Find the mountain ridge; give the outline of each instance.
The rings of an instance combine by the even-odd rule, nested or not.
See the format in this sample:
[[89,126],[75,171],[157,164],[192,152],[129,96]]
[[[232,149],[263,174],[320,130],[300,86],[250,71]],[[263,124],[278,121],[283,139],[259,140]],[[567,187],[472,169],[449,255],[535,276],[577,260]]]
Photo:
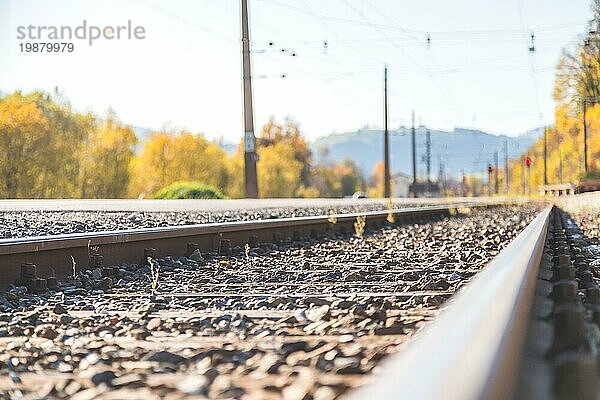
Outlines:
[[[457,178],[463,174],[485,174],[489,163],[495,164],[494,153],[498,151],[498,164],[501,169],[504,165],[504,147],[506,142],[509,160],[521,156],[543,133],[543,128],[537,128],[526,132],[518,136],[496,135],[477,129],[456,127],[451,131],[429,129],[431,136],[431,163],[432,179],[439,175],[441,169],[445,176]],[[330,162],[338,162],[346,158],[354,159],[364,176],[371,176],[375,166],[383,157],[383,130],[371,128],[362,128],[351,132],[337,133],[321,137],[310,143],[314,158],[317,164],[326,164]],[[400,172],[412,176],[411,136],[409,127],[401,127],[390,131],[390,166],[393,173]],[[417,176],[425,176],[426,132],[428,128],[421,126],[416,128],[417,154]]]

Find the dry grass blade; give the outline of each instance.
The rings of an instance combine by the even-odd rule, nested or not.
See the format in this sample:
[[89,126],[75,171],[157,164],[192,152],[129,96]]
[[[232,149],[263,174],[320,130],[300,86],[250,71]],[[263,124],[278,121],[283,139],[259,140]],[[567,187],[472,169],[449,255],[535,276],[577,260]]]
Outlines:
[[76,262],[73,256],[71,254],[72,266],[72,275],[73,279],[75,279],[76,273]]
[[252,260],[249,255],[250,247],[251,246],[247,243],[246,242],[244,249],[245,247],[245,254],[246,258],[249,262],[251,267],[252,267]]
[[388,198],[388,209],[387,220],[390,224],[394,224],[395,223],[395,219],[393,209],[393,204],[391,198]]
[[156,292],[158,287],[159,273],[159,266],[158,264],[155,260],[150,257],[147,258],[147,259],[150,266],[151,276],[151,294],[153,297],[156,296]]
[[93,254],[98,253],[99,251],[99,246],[91,246],[91,240],[88,240],[87,248],[88,254],[88,258],[89,266],[92,267],[93,267]]
[[355,221],[354,224],[355,233],[358,238],[362,239],[364,234],[364,231],[366,223],[366,216],[362,215],[364,216],[357,216]]

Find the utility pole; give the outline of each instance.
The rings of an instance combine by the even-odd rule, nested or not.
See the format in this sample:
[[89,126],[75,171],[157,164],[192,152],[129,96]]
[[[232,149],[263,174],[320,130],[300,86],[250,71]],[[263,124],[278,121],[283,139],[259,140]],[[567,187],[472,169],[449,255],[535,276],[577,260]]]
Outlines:
[[489,163],[487,168],[488,176],[488,180],[487,184],[488,188],[488,197],[491,197],[492,195],[492,181],[493,165],[490,163]]
[[504,152],[505,172],[505,190],[508,195],[510,189],[509,182],[509,164],[508,159],[509,161],[508,152],[508,139],[505,139],[504,144]]
[[442,194],[445,198],[446,195],[446,190],[447,184],[445,168],[445,164],[442,160],[442,157],[440,153],[439,157],[440,169],[441,180],[440,178]]
[[588,170],[588,153],[587,132],[586,114],[587,110],[587,99],[583,99],[583,123],[584,145],[584,173],[587,174]]
[[412,125],[411,129],[412,149],[412,161],[413,183],[413,195],[416,199],[418,197],[417,184],[417,178],[416,155],[416,142],[415,119],[415,114],[413,110],[412,115]]
[[499,181],[498,170],[499,162],[498,151],[495,151],[494,154],[494,162],[495,168],[494,168],[495,188],[495,194],[499,194]]
[[258,189],[256,163],[257,159],[256,148],[256,142],[254,133],[253,118],[252,95],[251,76],[250,53],[250,45],[248,21],[248,13],[247,0],[241,0],[242,38],[243,83],[244,123],[244,166],[245,198],[258,198]]
[[[430,194],[431,192],[431,133],[429,129],[427,129],[426,132],[426,171],[427,175],[426,180],[427,178],[427,193]],[[441,186],[441,181],[440,184]]]
[[562,150],[559,142],[558,146],[559,156],[559,169],[558,173],[559,183],[562,184],[563,182],[563,163]]
[[532,162],[531,158],[528,156],[526,156],[525,159],[526,180],[526,182],[527,197],[530,197],[531,193],[530,180],[530,170]]
[[384,198],[391,198],[391,179],[390,174],[389,151],[389,143],[388,120],[388,106],[387,83],[387,72],[388,70],[387,65],[384,68]]
[[544,130],[544,145],[543,149],[544,159],[544,166],[543,164],[544,170],[544,185],[548,185],[547,170],[547,141],[548,127],[546,126]]

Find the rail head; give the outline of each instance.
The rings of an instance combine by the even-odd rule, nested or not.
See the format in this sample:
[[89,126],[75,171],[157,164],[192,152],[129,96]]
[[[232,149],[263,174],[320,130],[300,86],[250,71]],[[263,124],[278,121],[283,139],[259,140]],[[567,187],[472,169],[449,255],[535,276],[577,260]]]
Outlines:
[[385,211],[371,211],[326,215],[243,221],[239,221],[158,227],[96,232],[90,232],[16,238],[0,239],[0,255],[6,254],[74,247],[85,245],[98,245],[117,244],[169,237],[186,237],[201,235],[260,230],[281,227],[303,226],[323,224],[333,217],[336,221],[353,221],[359,216],[365,216],[369,219],[374,217],[381,218],[386,216],[391,211],[395,217],[416,216],[424,216],[429,213],[433,214],[454,209],[485,207],[495,204],[479,203],[472,202],[416,207],[409,207]]
[[515,383],[519,360],[525,337],[540,262],[544,247],[552,208],[548,207],[541,212],[521,233],[456,295],[440,313],[436,320],[402,349],[384,363],[380,374],[364,387],[350,395],[351,400],[368,398],[372,400],[401,398],[423,400],[444,399],[468,400],[473,399],[506,399],[511,398]]
[[191,255],[195,250],[228,256],[240,251],[246,244],[279,243],[289,240],[298,240],[323,237],[335,232],[349,233],[356,228],[357,217],[365,216],[364,227],[379,227],[389,223],[390,210],[394,215],[394,219],[400,223],[410,223],[417,218],[461,213],[463,209],[496,206],[503,203],[476,202],[472,203],[459,202],[449,204],[343,214],[201,224],[126,230],[67,234],[63,235],[0,239],[0,289],[20,278],[20,265],[35,264],[36,276],[42,280],[50,276],[63,277],[71,275],[74,263],[79,269],[91,268],[92,253],[102,256],[95,258],[103,265],[111,266],[144,262],[148,253],[155,257]]

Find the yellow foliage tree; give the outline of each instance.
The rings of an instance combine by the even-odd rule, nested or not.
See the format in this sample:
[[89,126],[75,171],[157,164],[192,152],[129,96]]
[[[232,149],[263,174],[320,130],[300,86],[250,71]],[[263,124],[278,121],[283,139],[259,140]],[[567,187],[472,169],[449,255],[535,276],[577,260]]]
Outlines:
[[37,171],[32,171],[30,167],[36,163],[37,156],[36,149],[44,148],[49,139],[49,122],[34,102],[26,100],[19,95],[0,100],[0,196],[5,198],[29,197],[24,188],[33,186],[36,178]]
[[132,178],[129,192],[133,196],[149,196],[153,194],[159,189],[177,181],[199,181],[223,190],[228,185],[229,175],[226,154],[216,145],[207,141],[204,137],[183,131],[178,133],[160,132],[154,132],[144,144],[139,156],[134,158],[131,167]]
[[382,197],[384,192],[384,165],[383,161],[379,161],[375,166],[372,174],[370,179],[371,183],[369,188],[368,193],[370,197]]
[[61,101],[58,93],[52,95],[41,92],[34,92],[25,96],[19,92],[0,98],[0,197],[9,198],[49,198],[76,197],[79,193],[79,152],[81,145],[93,124],[93,117],[88,114],[78,114],[72,112],[69,104]]
[[298,124],[287,116],[282,124],[277,123],[272,116],[267,123],[263,127],[258,142],[259,147],[267,147],[282,143],[290,147],[293,151],[293,158],[302,164],[301,177],[300,176],[301,184],[308,185],[310,166],[311,168],[312,155],[308,145],[302,136]]
[[303,168],[303,164],[295,158],[295,153],[293,147],[282,142],[266,147],[262,147],[258,149],[259,159],[260,161],[257,166],[259,189],[260,196],[264,198],[277,198],[294,197],[300,185],[301,175]]
[[[590,34],[585,37],[584,41],[571,50],[563,53],[558,65],[553,96],[557,104],[555,112],[555,124],[547,130],[547,184],[566,183],[576,183],[587,178],[600,177],[600,40],[596,34]],[[523,158],[512,161],[510,170],[511,192],[524,194],[544,184],[544,139],[540,138],[527,152],[525,156],[529,156],[533,162],[529,170],[524,164]],[[586,111],[586,122],[588,141],[588,174],[586,178],[584,164],[584,107]],[[593,18],[590,23],[590,30],[596,28],[600,22],[600,1],[596,0],[593,3]]]
[[[318,192],[314,190],[309,190],[308,185],[311,157],[309,147],[301,135],[298,125],[287,117],[283,124],[278,124],[272,117],[263,127],[260,134],[257,138],[257,152],[258,156],[257,169],[259,192],[259,196],[265,198],[280,198],[300,196],[306,196],[315,197]],[[231,177],[227,191],[228,195],[232,197],[244,197],[244,153],[243,144],[239,144],[236,154],[230,159],[229,168]]]
[[[362,175],[357,165],[351,159],[345,159],[339,163],[328,165],[319,165],[311,169],[310,187],[302,189],[303,197],[316,197],[317,195],[321,197],[339,197],[350,196],[356,191],[364,189],[364,183]],[[308,190],[313,188],[313,191]]]
[[81,154],[81,165],[80,174],[81,188],[80,197],[85,198],[121,198],[127,195],[130,177],[129,168],[134,155],[134,150],[137,143],[137,137],[131,128],[121,126],[113,112],[109,111],[104,121],[100,121],[90,133]]

